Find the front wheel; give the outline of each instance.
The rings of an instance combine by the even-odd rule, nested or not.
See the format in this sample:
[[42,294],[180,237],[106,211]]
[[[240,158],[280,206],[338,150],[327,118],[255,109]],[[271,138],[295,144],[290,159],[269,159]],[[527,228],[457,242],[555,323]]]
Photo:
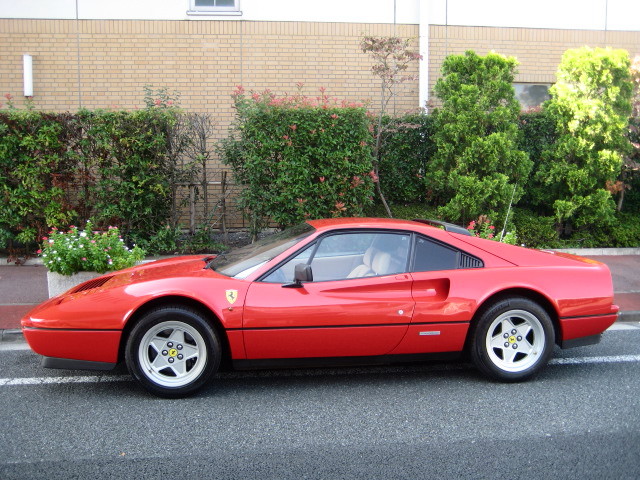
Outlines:
[[165,397],[181,397],[193,393],[210,380],[217,371],[220,364],[221,355],[220,342],[215,332],[198,311],[178,306],[169,306],[152,310],[143,317],[132,330],[127,342],[125,354],[127,366],[132,376],[147,390],[157,395]]
[[538,304],[528,299],[518,297],[501,300],[484,312],[479,319],[472,334],[471,357],[476,366],[483,372],[493,378],[504,381],[519,381],[531,377],[546,365],[552,353],[554,342],[554,328],[548,313]]

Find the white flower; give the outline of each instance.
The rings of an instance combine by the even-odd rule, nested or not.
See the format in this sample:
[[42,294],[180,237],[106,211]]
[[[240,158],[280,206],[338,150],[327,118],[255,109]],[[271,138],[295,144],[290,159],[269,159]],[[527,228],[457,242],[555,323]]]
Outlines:
[[86,237],[87,235],[88,234],[84,231],[80,233],[81,238],[82,237]]

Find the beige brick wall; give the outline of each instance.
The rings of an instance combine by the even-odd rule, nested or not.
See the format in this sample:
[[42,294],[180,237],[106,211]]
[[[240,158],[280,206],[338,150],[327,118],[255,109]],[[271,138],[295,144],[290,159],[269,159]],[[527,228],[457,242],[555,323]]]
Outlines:
[[[220,21],[109,21],[21,20],[1,19],[0,24],[0,92],[14,95],[17,105],[22,104],[22,53],[34,55],[34,102],[37,109],[58,111],[75,110],[80,106],[91,108],[134,108],[143,106],[143,86],[147,84],[179,91],[182,106],[187,110],[215,112],[221,125],[227,126],[232,115],[230,94],[236,84],[261,91],[268,88],[278,93],[295,93],[297,82],[305,82],[303,93],[312,96],[319,95],[319,87],[325,87],[329,95],[353,101],[377,101],[377,81],[370,72],[371,59],[360,51],[359,42],[364,34],[416,36],[417,27],[384,25],[331,23]],[[417,107],[417,84],[396,103],[398,110]]]
[[535,29],[483,27],[467,27],[430,25],[430,48],[429,81],[431,91],[438,77],[443,60],[449,54],[460,54],[470,49],[483,56],[492,50],[507,56],[515,56],[520,63],[516,82],[539,83],[554,83],[556,71],[562,55],[567,49],[585,46],[621,48],[627,50],[632,58],[636,55],[640,55],[640,32],[608,31]]
[[[88,108],[138,108],[143,106],[143,86],[147,84],[180,92],[181,106],[188,110],[214,112],[221,131],[225,131],[233,116],[230,95],[235,85],[242,84],[248,89],[262,90],[268,88],[278,93],[295,92],[297,82],[305,82],[304,93],[315,97],[320,87],[326,87],[328,93],[341,99],[370,102],[374,109],[378,101],[378,81],[370,73],[371,59],[358,48],[363,35],[398,35],[409,38],[418,38],[418,27],[414,25],[227,21],[120,21],[28,20],[0,19],[0,93],[12,93],[17,106],[22,105],[22,54],[28,53],[34,56],[34,105],[39,109],[57,111],[74,111],[81,105]],[[555,82],[555,70],[565,49],[583,46],[608,46],[627,49],[632,56],[640,54],[640,32],[562,30],[431,25],[430,29],[429,84],[432,89],[439,75],[441,64],[446,55],[472,49],[481,54],[494,50],[502,54],[516,56],[520,63],[517,82],[550,83]],[[418,102],[417,81],[402,88],[394,106],[397,112],[416,109]]]

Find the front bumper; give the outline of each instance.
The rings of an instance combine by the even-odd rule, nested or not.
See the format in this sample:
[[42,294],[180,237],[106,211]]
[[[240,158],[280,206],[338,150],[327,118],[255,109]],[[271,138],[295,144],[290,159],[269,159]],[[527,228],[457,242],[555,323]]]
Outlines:
[[[115,365],[118,361],[119,346],[122,333],[120,330],[89,330],[55,329],[28,327],[23,326],[23,334],[33,351],[43,356],[58,360],[57,365],[61,364],[63,360],[70,360],[86,362],[96,362]],[[80,368],[78,367],[64,367],[57,366],[53,368]],[[57,363],[52,361],[47,361],[42,364],[47,367],[46,363]]]

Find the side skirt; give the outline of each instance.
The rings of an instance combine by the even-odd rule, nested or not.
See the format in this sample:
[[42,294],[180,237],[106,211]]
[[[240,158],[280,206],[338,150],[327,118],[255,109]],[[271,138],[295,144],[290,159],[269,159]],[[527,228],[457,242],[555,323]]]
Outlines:
[[232,367],[236,370],[277,369],[296,368],[353,366],[372,365],[380,365],[427,362],[449,361],[458,359],[462,357],[462,352],[451,352],[424,354],[392,355],[357,357],[334,357],[278,359],[264,359],[232,360]]
[[42,359],[41,366],[46,368],[59,369],[82,370],[91,370],[104,371],[113,370],[117,364],[105,362],[89,361],[48,357],[44,356]]

